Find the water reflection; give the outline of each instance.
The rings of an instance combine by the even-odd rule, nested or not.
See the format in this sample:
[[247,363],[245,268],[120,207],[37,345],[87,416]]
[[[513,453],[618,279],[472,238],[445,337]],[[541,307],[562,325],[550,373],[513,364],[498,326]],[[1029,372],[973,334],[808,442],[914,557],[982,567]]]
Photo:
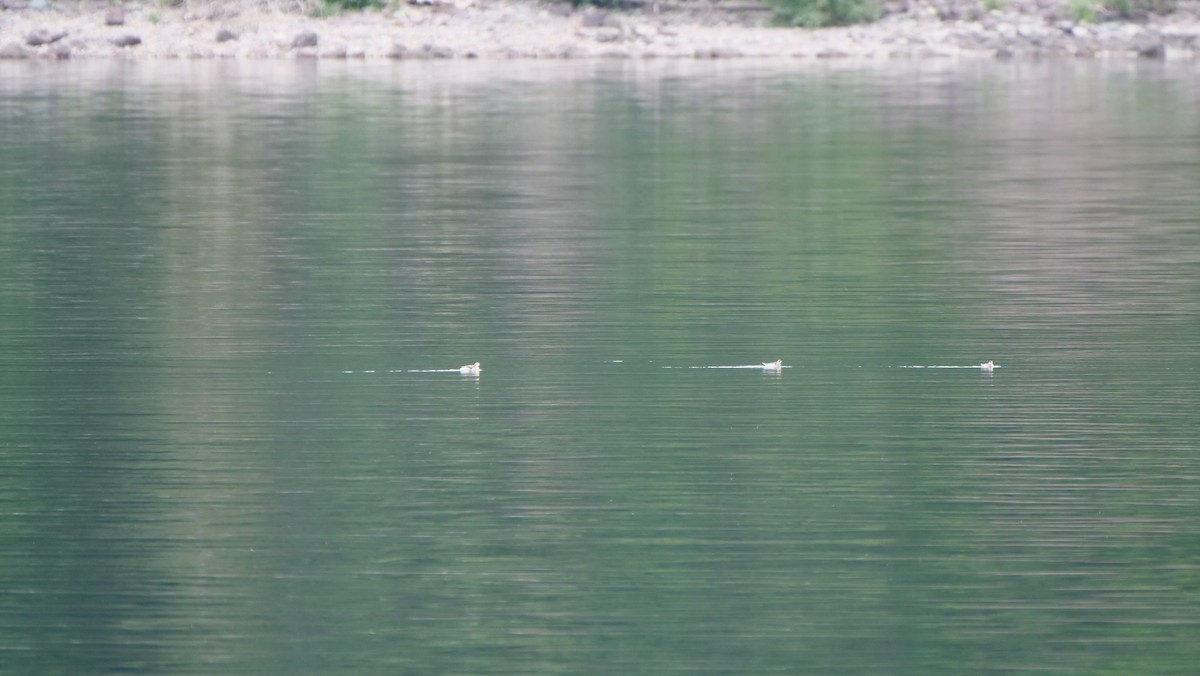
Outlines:
[[[516,672],[772,671],[934,673],[1008,669],[1173,672],[1195,663],[1195,455],[1199,235],[1194,227],[1195,83],[1185,70],[1051,64],[877,68],[750,63],[509,65],[143,64],[0,65],[3,380],[0,649],[16,671],[182,670]],[[456,365],[478,360],[488,373],[464,377]]]

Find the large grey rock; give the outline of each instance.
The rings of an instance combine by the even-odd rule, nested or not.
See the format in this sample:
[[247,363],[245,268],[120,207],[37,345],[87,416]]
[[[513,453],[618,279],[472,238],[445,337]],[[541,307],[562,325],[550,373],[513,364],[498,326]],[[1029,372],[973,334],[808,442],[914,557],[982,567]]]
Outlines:
[[316,47],[319,42],[319,36],[314,31],[305,31],[300,33],[293,39],[292,46],[294,48]]
[[139,36],[132,34],[127,34],[112,39],[111,43],[119,47],[132,47],[141,44],[142,40]]
[[117,5],[109,7],[105,13],[105,25],[112,26],[124,25],[125,21],[124,7]]
[[233,31],[226,28],[220,28],[216,34],[216,42],[222,43],[238,39],[239,35]]
[[606,43],[619,42],[624,38],[621,30],[617,29],[605,28],[594,33],[593,38],[598,42]]
[[1166,58],[1166,45],[1164,41],[1160,40],[1145,39],[1134,46],[1138,56],[1143,59],[1162,60]]
[[448,59],[453,57],[454,53],[452,49],[447,47],[429,44],[425,44],[422,48],[422,52],[425,58],[440,59]]
[[28,58],[28,53],[19,43],[9,43],[4,45],[0,45],[0,60],[23,59]]
[[451,48],[447,47],[430,44],[425,44],[418,50],[413,50],[400,43],[395,43],[386,55],[393,59],[449,59],[454,57],[455,53]]
[[34,47],[46,45],[54,43],[67,36],[66,31],[56,31],[52,32],[45,29],[39,29],[29,33],[26,37],[26,44]]
[[609,16],[609,13],[599,10],[588,10],[580,17],[580,22],[583,27],[600,27],[605,26]]

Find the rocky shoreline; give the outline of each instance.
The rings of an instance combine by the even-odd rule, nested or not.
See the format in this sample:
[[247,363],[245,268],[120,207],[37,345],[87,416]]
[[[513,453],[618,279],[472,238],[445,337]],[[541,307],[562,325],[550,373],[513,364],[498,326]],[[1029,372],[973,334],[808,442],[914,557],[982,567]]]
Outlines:
[[1079,21],[1064,0],[1021,0],[988,4],[1004,8],[988,10],[977,0],[915,1],[889,4],[881,21],[865,25],[820,29],[770,27],[768,10],[758,2],[732,3],[695,0],[674,5],[656,4],[633,10],[611,11],[530,0],[411,0],[379,9],[320,17],[276,7],[216,2],[175,7],[153,3],[53,5],[47,0],[0,0],[0,59],[161,58],[276,59],[280,58],[371,59],[751,58],[756,57],[893,59],[900,58],[999,58],[1054,57],[1124,59],[1133,58],[1194,60],[1200,56],[1200,2],[1181,3],[1172,14],[1133,21]]

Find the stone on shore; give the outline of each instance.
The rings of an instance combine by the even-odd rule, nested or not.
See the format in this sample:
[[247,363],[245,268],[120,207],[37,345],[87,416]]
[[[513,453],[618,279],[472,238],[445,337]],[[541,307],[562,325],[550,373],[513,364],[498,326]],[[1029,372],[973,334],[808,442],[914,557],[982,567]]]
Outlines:
[[117,5],[109,7],[105,13],[105,24],[108,26],[115,26],[124,25],[125,21],[125,16],[124,7]]
[[700,59],[719,59],[738,58],[744,55],[738,50],[720,47],[697,49],[694,54],[695,58]]
[[54,43],[67,36],[67,32],[63,31],[58,31],[52,32],[45,29],[39,29],[29,33],[26,37],[26,45],[33,47],[37,47]]
[[132,34],[125,34],[112,39],[111,43],[119,47],[132,47],[141,44],[142,40],[139,36]]
[[1166,58],[1166,43],[1159,37],[1148,36],[1133,46],[1139,58],[1154,60],[1162,60]]
[[27,51],[22,46],[17,43],[9,43],[4,45],[0,45],[0,60],[9,60],[26,59],[29,55]]
[[[454,50],[448,47],[430,44],[425,44],[418,50],[414,50],[401,43],[394,43],[387,53],[388,58],[400,60],[405,59],[421,60],[436,59],[448,59],[456,57]],[[473,54],[463,54],[467,58],[474,58]]]
[[215,38],[218,43],[222,43],[239,39],[239,35],[235,32],[226,28],[222,28],[217,31]]
[[291,44],[294,49],[316,47],[319,42],[319,37],[317,33],[313,31],[303,31],[295,36]]
[[580,19],[580,23],[582,27],[592,28],[605,26],[609,16],[607,12],[599,10],[590,10],[583,13]]

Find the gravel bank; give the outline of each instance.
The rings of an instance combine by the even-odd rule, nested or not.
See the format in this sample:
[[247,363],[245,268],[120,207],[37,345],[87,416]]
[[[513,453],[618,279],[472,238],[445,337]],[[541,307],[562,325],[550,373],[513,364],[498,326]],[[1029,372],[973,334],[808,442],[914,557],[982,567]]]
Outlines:
[[317,17],[286,9],[216,2],[172,7],[153,3],[49,5],[48,0],[0,0],[0,59],[123,58],[215,58],[238,59],[321,58],[417,59],[708,58],[769,57],[890,59],[895,58],[1018,58],[1035,57],[1195,59],[1200,51],[1200,3],[1182,3],[1174,14],[1133,21],[1075,21],[1063,0],[1032,0],[1003,3],[1006,9],[986,11],[980,2],[961,0],[914,1],[888,4],[884,19],[869,25],[811,30],[769,27],[769,14],[759,3],[707,4],[700,0],[674,6],[616,12],[518,0],[418,0],[420,4],[401,3],[384,9]]

